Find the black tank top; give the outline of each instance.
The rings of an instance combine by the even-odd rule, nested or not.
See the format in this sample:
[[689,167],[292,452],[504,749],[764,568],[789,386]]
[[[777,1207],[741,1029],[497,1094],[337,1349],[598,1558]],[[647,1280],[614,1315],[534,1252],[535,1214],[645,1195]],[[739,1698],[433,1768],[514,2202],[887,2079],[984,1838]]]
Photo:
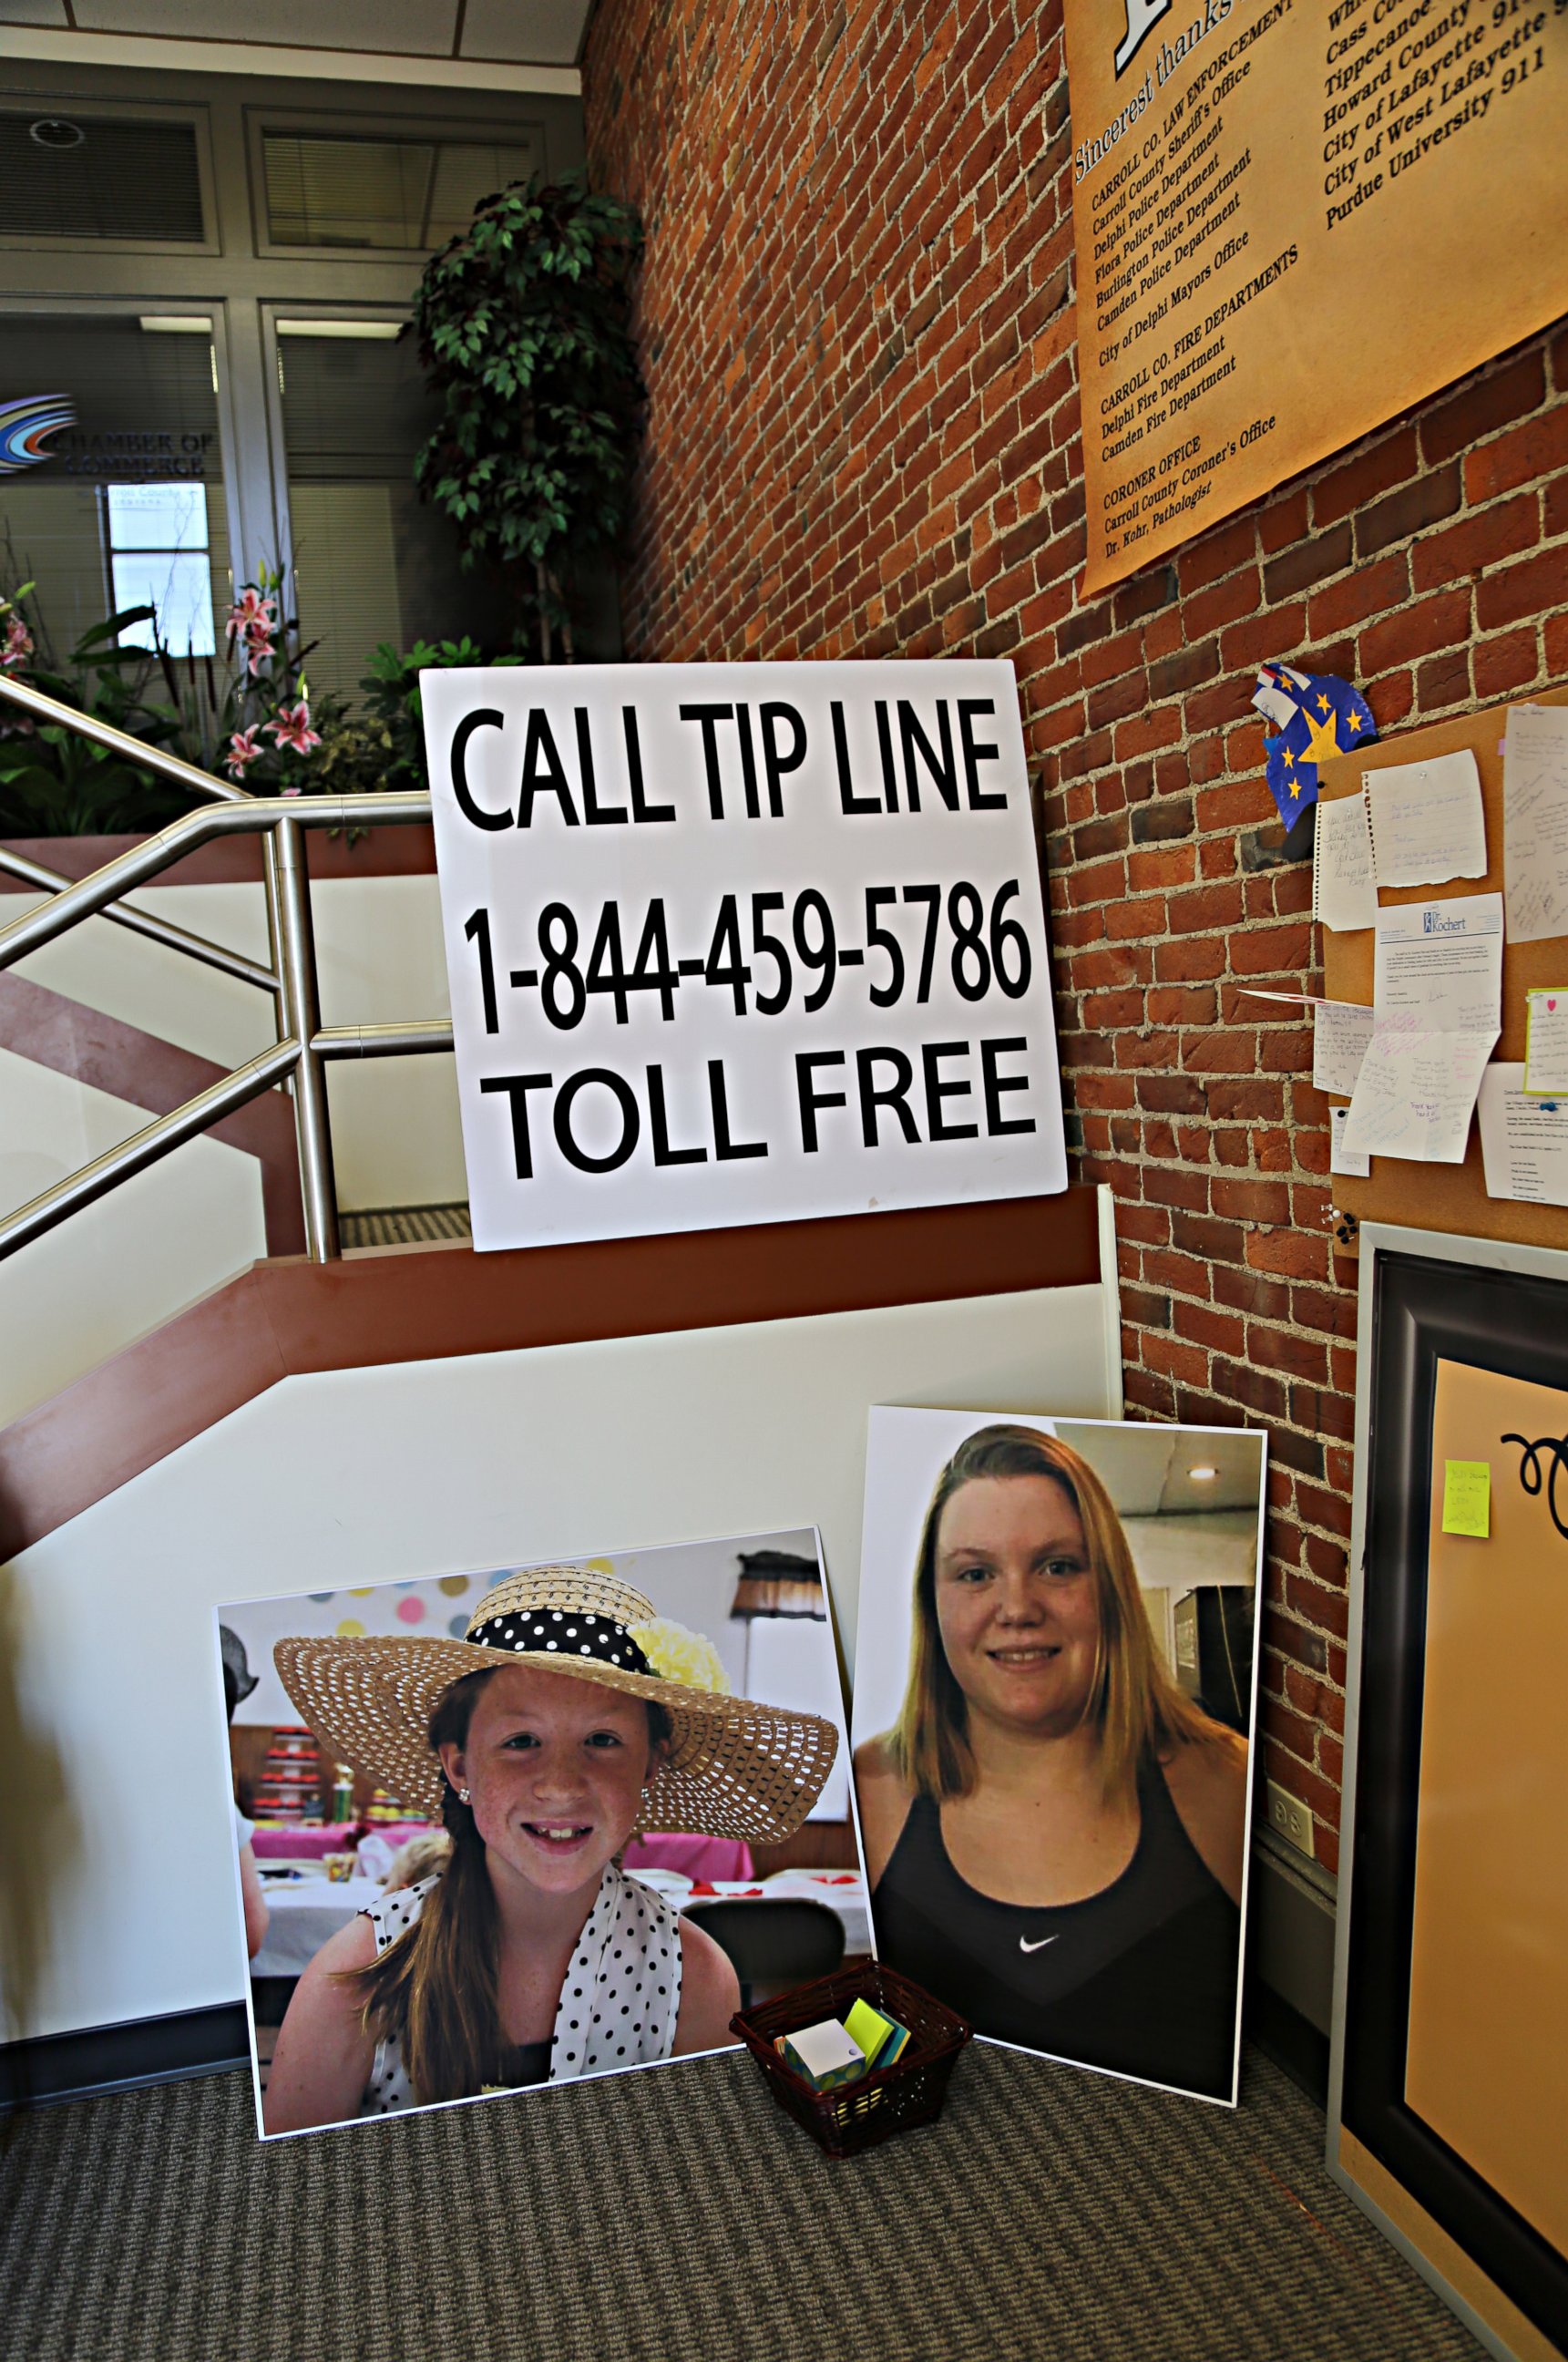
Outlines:
[[872,1901],[879,1956],[964,2014],[978,2034],[1090,2065],[1228,2100],[1231,2096],[1240,1947],[1240,1913],[1188,1839],[1158,1765],[1150,1761],[1138,1774],[1139,1836],[1132,1861],[1112,1884],[1088,1898],[1055,1907],[1022,1907],[987,1897],[962,1880],[947,1855],[936,1805],[917,1796]]

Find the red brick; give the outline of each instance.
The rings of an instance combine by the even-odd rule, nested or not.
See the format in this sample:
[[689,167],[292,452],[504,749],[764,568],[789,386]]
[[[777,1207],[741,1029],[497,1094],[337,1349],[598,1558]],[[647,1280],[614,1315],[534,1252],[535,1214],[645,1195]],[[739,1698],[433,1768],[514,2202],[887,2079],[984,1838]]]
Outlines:
[[1476,620],[1480,630],[1488,631],[1568,602],[1568,555],[1554,547],[1484,578],[1475,590]]
[[1414,474],[1418,459],[1415,429],[1408,427],[1378,443],[1354,459],[1320,479],[1313,491],[1313,516],[1320,529],[1347,515]]
[[1316,592],[1309,602],[1309,626],[1315,638],[1340,631],[1394,607],[1407,596],[1409,579],[1409,559],[1402,551],[1362,567],[1339,582],[1327,585]]
[[1540,662],[1538,634],[1533,625],[1476,643],[1473,652],[1472,667],[1475,696],[1484,702],[1501,699],[1537,681]]
[[[1311,959],[1311,930],[1309,924],[1250,929],[1232,937],[1230,945],[1231,966],[1237,974],[1251,976],[1281,973],[1307,968]],[[1266,1003],[1251,1002],[1251,1014],[1254,1021],[1262,1021]],[[1247,1002],[1243,999],[1238,1013],[1247,1014]]]
[[1176,566],[1182,596],[1209,583],[1218,581],[1254,557],[1256,527],[1252,518],[1245,514],[1209,534],[1180,555]]
[[1463,453],[1509,422],[1537,408],[1544,397],[1544,370],[1540,350],[1526,353],[1502,369],[1470,384],[1456,396],[1429,409],[1420,424],[1421,454],[1429,466],[1437,465]]
[[1466,498],[1474,503],[1487,500],[1568,466],[1568,403],[1503,436],[1469,452],[1463,463]]
[[[1470,629],[1471,592],[1467,589],[1448,590],[1402,610],[1384,622],[1368,626],[1361,634],[1358,645],[1359,668],[1363,676],[1372,676],[1467,639]],[[1499,622],[1515,620],[1511,614],[1496,617]]]
[[1533,493],[1480,510],[1452,527],[1418,542],[1411,553],[1412,578],[1417,593],[1429,591],[1467,575],[1472,575],[1534,546],[1539,535],[1539,501]]

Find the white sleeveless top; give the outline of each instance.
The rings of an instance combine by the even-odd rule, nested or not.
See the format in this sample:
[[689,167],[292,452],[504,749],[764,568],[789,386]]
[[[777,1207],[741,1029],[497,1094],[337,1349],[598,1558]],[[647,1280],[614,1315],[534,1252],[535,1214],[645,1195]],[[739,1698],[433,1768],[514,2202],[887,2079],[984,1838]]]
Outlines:
[[[658,1895],[612,1864],[608,1865],[566,1974],[553,2029],[547,2081],[561,2081],[668,2058],[673,2049],[681,1988],[679,1917]],[[395,2035],[379,2040],[359,2114],[364,2117],[418,2106]],[[440,1873],[405,1890],[395,1891],[366,1907],[380,1955],[415,1923]]]

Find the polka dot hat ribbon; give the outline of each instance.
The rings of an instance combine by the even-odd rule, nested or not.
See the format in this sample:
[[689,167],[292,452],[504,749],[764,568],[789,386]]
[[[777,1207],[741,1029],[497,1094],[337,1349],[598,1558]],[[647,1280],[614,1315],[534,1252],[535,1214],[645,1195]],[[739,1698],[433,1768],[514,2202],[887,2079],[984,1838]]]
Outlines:
[[[478,1617],[467,1627],[469,1642],[493,1650],[591,1658],[646,1676],[653,1671],[646,1657],[624,1623],[608,1616],[580,1609],[522,1607]],[[493,1592],[480,1604],[481,1609],[496,1595]]]

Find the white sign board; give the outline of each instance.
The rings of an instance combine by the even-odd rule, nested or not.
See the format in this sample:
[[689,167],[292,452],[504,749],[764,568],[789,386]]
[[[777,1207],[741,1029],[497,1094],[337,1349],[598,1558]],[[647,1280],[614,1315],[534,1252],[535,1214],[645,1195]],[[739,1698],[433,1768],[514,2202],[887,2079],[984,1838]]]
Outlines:
[[422,690],[475,1245],[491,1249],[1054,1192],[1066,1186],[1061,1098],[1035,846],[1014,677],[1003,661],[526,668],[425,672]]

